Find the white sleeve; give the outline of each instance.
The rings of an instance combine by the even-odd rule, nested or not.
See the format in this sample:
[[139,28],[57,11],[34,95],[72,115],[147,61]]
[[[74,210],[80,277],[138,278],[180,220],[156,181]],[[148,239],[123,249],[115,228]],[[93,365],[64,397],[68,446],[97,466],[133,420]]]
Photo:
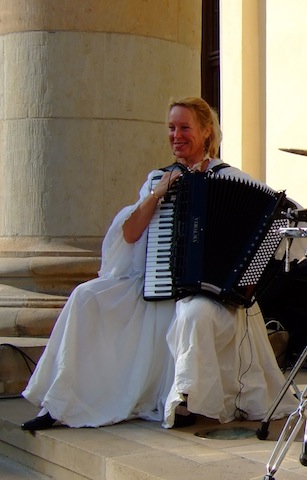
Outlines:
[[102,254],[101,267],[98,273],[99,277],[110,278],[129,278],[143,275],[145,267],[145,260],[147,240],[147,228],[143,233],[140,239],[133,244],[129,244],[124,240],[122,227],[124,223],[146,197],[150,193],[152,177],[160,172],[156,170],[149,174],[147,180],[141,188],[138,201],[133,205],[127,206],[120,211],[115,217],[108,231],[102,244]]

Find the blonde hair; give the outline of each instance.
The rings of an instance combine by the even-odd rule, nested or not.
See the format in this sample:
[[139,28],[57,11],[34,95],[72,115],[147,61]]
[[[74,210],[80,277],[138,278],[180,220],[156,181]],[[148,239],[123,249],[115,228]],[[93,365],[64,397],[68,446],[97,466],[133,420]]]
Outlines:
[[206,101],[199,97],[187,97],[180,100],[171,100],[168,106],[168,113],[170,113],[171,109],[176,106],[181,106],[189,109],[195,116],[199,124],[201,129],[206,129],[209,125],[211,128],[211,132],[204,145],[204,154],[208,154],[211,158],[215,158],[218,153],[222,137],[219,121],[217,113]]

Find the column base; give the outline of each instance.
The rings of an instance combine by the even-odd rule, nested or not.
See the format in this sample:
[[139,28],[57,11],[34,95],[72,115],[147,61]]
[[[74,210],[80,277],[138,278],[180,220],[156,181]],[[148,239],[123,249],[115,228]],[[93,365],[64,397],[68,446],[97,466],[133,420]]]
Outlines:
[[[0,239],[0,336],[25,336],[48,337],[59,314],[73,289],[79,284],[96,277],[100,266],[100,246],[101,240],[96,239],[96,249],[94,239],[87,240],[83,239],[79,242],[66,239],[65,242],[30,239],[15,239],[11,242],[7,239]],[[18,250],[12,247],[23,247]],[[5,246],[10,248],[1,248]]]

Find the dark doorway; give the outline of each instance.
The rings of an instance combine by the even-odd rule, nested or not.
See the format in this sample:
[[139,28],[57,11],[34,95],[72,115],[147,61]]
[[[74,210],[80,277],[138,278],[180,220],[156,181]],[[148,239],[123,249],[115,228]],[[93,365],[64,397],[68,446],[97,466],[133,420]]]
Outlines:
[[219,1],[219,0],[203,0],[202,5],[202,42],[201,65],[201,95],[219,114],[220,110],[220,41]]

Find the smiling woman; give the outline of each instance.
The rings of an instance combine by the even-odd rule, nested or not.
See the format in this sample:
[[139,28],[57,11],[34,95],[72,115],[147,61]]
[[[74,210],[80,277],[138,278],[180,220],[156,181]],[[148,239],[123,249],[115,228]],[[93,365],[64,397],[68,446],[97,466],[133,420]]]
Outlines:
[[[169,106],[168,122],[169,140],[172,150],[177,162],[189,168],[193,171],[205,171],[210,163],[210,157],[214,159],[217,154],[221,138],[221,134],[217,116],[213,109],[203,100],[194,97],[190,97],[178,102],[171,102]],[[139,240],[145,229],[148,225],[152,217],[159,199],[165,196],[167,191],[180,175],[181,171],[166,172],[160,181],[151,192],[151,195],[143,202],[139,206],[126,221],[123,226],[124,239],[129,243],[133,243]]]

